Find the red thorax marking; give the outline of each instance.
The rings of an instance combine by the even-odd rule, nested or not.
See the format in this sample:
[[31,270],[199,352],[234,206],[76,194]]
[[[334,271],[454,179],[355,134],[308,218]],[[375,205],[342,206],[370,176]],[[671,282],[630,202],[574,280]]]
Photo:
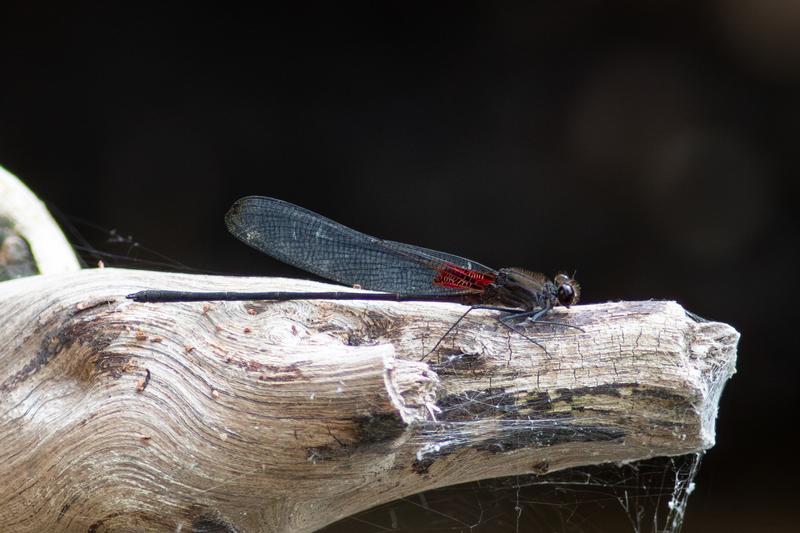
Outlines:
[[465,289],[483,290],[495,281],[496,277],[494,274],[480,272],[459,267],[448,263],[439,269],[438,274],[433,284],[449,288],[467,290]]

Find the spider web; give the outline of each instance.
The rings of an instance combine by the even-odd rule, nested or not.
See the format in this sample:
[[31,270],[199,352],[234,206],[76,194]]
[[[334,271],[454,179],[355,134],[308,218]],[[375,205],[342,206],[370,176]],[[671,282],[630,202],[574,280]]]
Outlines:
[[458,485],[429,491],[388,503],[344,519],[321,530],[325,533],[398,531],[443,532],[540,532],[589,533],[630,531],[634,533],[679,533],[682,527],[688,499],[695,487],[694,481],[702,459],[702,453],[676,457],[656,458],[623,465],[613,464],[576,468],[541,476],[535,475],[514,476]]

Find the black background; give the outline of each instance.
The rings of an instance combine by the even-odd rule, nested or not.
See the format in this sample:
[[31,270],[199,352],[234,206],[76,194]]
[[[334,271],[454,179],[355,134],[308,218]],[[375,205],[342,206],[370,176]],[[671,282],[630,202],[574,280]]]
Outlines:
[[0,3],[0,162],[58,210],[134,236],[137,241],[193,267],[229,273],[303,276],[256,253],[227,235],[221,218],[234,199],[252,193],[284,198],[371,234],[464,255],[493,266],[525,266],[548,273],[577,269],[586,302],[671,298],[702,316],[730,323],[741,331],[738,371],[722,397],[716,446],[707,454],[689,504],[686,531],[790,531],[797,527],[795,437],[798,359],[788,327],[797,288],[794,231],[800,128],[800,6],[791,2],[740,0],[729,2],[579,2],[382,4],[274,7],[261,11],[197,7],[111,8],[105,4],[49,7],[23,2]]

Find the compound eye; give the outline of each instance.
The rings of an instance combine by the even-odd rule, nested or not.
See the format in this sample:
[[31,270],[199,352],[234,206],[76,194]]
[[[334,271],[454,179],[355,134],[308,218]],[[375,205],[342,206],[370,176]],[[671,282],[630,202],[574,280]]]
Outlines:
[[557,297],[560,304],[567,307],[574,303],[575,297],[575,292],[573,288],[570,284],[564,283],[559,286],[557,294]]

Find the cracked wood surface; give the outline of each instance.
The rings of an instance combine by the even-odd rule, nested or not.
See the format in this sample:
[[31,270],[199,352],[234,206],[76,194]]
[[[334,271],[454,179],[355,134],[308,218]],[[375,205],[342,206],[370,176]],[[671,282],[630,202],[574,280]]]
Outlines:
[[737,332],[725,323],[693,321],[675,302],[651,301],[584,305],[553,311],[551,318],[583,329],[528,323],[524,329],[547,347],[547,352],[497,324],[495,311],[473,311],[432,353],[428,352],[466,308],[456,304],[325,301],[140,304],[125,300],[125,294],[148,287],[187,290],[329,290],[327,285],[299,280],[202,276],[95,268],[70,274],[38,276],[0,283],[0,478],[0,524],[13,531],[172,531],[214,526],[223,531],[310,531],[367,508],[421,491],[472,480],[694,452],[713,446],[717,404],[724,385],[735,370]]

